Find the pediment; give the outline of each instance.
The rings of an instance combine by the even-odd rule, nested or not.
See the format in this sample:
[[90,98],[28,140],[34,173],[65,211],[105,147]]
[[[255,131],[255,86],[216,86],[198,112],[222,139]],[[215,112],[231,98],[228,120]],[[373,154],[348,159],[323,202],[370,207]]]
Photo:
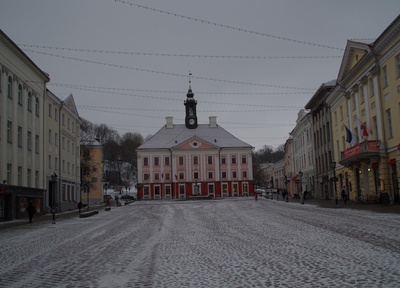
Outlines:
[[357,65],[370,51],[370,48],[368,44],[361,43],[352,41],[348,41],[344,54],[339,72],[338,79],[340,83]]
[[174,147],[173,146],[173,150],[195,150],[199,149],[203,150],[214,149],[220,148],[216,145],[214,145],[197,136],[194,136]]
[[66,107],[70,112],[78,117],[79,117],[79,114],[75,104],[75,102],[72,94],[70,94],[64,101],[64,107]]

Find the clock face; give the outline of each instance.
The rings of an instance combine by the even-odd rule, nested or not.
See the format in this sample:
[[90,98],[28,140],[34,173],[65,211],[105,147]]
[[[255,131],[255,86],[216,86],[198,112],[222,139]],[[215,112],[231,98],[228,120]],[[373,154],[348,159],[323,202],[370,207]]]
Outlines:
[[190,125],[194,125],[195,124],[195,120],[193,119],[189,119],[189,123]]

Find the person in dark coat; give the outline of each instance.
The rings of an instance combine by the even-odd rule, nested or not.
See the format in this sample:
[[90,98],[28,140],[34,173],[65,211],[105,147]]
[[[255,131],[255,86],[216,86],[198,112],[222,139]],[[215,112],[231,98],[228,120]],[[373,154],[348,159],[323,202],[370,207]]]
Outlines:
[[29,218],[29,223],[32,223],[33,215],[35,214],[36,210],[36,209],[32,203],[33,202],[29,202],[27,207],[26,210],[28,214]]
[[345,205],[347,201],[347,197],[345,187],[344,185],[341,190],[341,196],[342,200],[344,203]]
[[80,201],[78,204],[79,213],[81,213],[81,210],[83,206],[82,202]]

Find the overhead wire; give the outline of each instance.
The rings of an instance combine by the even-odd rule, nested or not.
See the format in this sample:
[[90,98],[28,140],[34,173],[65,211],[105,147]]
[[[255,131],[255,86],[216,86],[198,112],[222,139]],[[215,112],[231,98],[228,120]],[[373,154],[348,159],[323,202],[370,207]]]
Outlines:
[[[169,72],[159,71],[142,68],[139,68],[122,65],[115,64],[102,62],[79,58],[61,55],[28,49],[25,49],[25,51],[59,58],[77,61],[94,64],[107,66],[116,68],[120,68],[132,70],[142,72],[164,75],[179,77],[187,78],[189,75],[180,74]],[[239,81],[219,79],[206,77],[196,76],[192,76],[193,79],[196,79],[210,81],[236,84],[254,86],[268,87],[277,88],[290,89],[307,90],[311,91],[316,89],[310,88],[300,87],[296,87],[277,85],[268,84],[254,83]]]
[[304,56],[262,56],[240,55],[202,55],[190,54],[168,53],[159,53],[139,52],[117,51],[108,50],[88,49],[78,48],[62,47],[48,46],[42,45],[22,44],[18,44],[19,46],[26,47],[44,49],[65,51],[95,53],[106,54],[129,55],[145,56],[168,57],[175,57],[198,58],[225,59],[265,59],[263,60],[272,59],[291,59],[289,60],[298,59],[323,59],[342,58],[342,56],[336,55],[318,56],[314,55]]
[[195,22],[214,26],[227,29],[251,34],[285,41],[306,45],[342,51],[344,49],[341,48],[320,44],[310,42],[306,41],[293,39],[285,37],[264,33],[236,27],[205,20],[188,16],[167,11],[146,6],[130,2],[123,0],[115,0],[113,1],[133,6],[151,11],[156,12],[167,15],[184,19]]

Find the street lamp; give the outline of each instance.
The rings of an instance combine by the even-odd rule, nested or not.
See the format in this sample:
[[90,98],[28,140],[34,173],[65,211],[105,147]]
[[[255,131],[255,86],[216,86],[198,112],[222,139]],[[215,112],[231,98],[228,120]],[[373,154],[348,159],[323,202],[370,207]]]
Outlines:
[[56,186],[57,180],[58,175],[54,172],[51,176],[52,188],[52,201],[51,205],[52,205],[51,209],[52,215],[52,223],[54,224],[56,223],[55,216],[55,199],[57,184]]
[[304,204],[304,196],[302,190],[302,182],[303,172],[301,171],[300,170],[298,174],[299,176],[299,194],[301,198],[301,204]]
[[90,181],[86,181],[86,185],[87,201],[87,211],[91,210],[90,209],[89,204],[90,200],[89,202],[90,185]]
[[336,162],[332,158],[330,165],[331,163],[331,168],[333,171],[333,176],[332,180],[333,186],[333,192],[334,194],[336,207],[338,207],[338,199],[336,191],[336,184],[337,180],[336,175]]

